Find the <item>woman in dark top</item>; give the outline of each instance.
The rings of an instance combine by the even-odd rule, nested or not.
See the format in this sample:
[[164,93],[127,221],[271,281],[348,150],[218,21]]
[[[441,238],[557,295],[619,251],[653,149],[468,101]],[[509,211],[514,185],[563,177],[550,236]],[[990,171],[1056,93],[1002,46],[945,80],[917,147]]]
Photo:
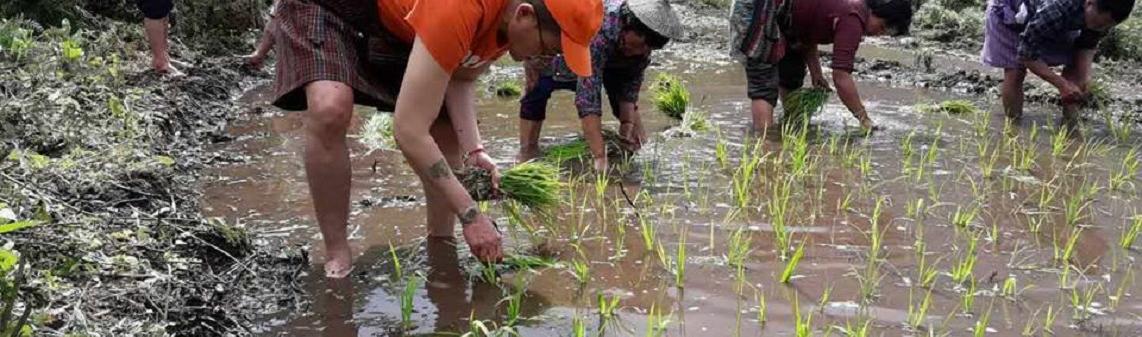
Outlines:
[[[913,14],[911,2],[907,0],[784,0],[791,2],[790,17],[774,16],[775,20],[789,22],[781,30],[784,40],[775,43],[785,43],[784,55],[778,58],[772,52],[767,56],[751,56],[750,52],[739,46],[733,46],[743,56],[748,79],[748,95],[752,101],[751,110],[755,130],[760,132],[774,123],[773,113],[778,97],[802,87],[807,69],[814,86],[831,89],[823,74],[818,55],[817,45],[833,44],[832,77],[840,99],[866,131],[875,126],[865,110],[851,74],[857,49],[865,35],[899,35],[907,33]],[[764,19],[753,19],[743,31],[758,30],[767,24]],[[738,0],[752,1],[755,8],[768,0]],[[779,55],[783,48],[773,48]]]

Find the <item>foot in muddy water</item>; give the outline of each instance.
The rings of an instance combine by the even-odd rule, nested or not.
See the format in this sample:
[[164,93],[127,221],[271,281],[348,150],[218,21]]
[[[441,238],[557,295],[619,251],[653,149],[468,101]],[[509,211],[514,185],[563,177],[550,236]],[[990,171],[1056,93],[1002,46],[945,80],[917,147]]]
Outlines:
[[347,277],[353,271],[351,250],[346,245],[343,249],[337,248],[327,248],[326,257],[326,262],[324,265],[325,274],[327,278],[334,279],[341,279]]

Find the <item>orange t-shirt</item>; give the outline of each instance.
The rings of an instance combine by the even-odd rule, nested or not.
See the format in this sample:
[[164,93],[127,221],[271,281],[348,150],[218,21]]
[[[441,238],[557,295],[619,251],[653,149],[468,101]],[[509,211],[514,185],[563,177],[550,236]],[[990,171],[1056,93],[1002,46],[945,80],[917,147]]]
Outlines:
[[382,23],[388,32],[411,45],[418,36],[436,61],[445,71],[452,73],[459,67],[478,68],[501,57],[507,49],[507,40],[501,41],[498,35],[499,19],[507,0],[377,0],[378,10]]

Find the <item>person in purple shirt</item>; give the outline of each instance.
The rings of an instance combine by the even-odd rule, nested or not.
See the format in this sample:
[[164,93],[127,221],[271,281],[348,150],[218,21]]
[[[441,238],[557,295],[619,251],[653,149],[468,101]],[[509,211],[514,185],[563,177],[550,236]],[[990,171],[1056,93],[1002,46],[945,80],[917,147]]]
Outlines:
[[604,5],[605,14],[602,27],[590,45],[593,71],[591,77],[576,77],[561,58],[531,60],[525,64],[527,89],[520,106],[520,148],[517,160],[522,162],[535,158],[539,153],[538,142],[549,99],[555,90],[570,90],[576,92],[575,103],[584,133],[594,159],[594,169],[602,171],[608,166],[602,131],[602,96],[604,89],[613,114],[620,120],[619,132],[636,151],[646,139],[637,105],[639,92],[653,50],[661,49],[672,39],[681,36],[682,27],[675,12],[666,0],[605,0]]
[[[778,99],[803,86],[807,69],[814,86],[831,90],[822,70],[818,54],[818,45],[832,44],[832,79],[839,97],[865,130],[870,130],[875,126],[864,107],[851,74],[854,69],[855,56],[864,36],[887,35],[902,35],[907,33],[913,16],[912,2],[908,0],[783,0],[786,7],[768,15],[758,15],[755,10],[769,5],[775,0],[738,0],[731,12],[731,25],[733,32],[731,52],[744,62],[748,80],[747,93],[750,99],[754,130],[759,133],[774,124],[773,111]],[[755,50],[768,43],[771,47],[760,55]]]
[[[1063,121],[1069,124],[1075,122],[1080,104],[1088,94],[1092,65],[1098,43],[1108,30],[1128,18],[1135,4],[1135,0],[990,0],[986,20],[985,41],[981,54],[982,62],[990,66],[1004,69],[1004,79],[1000,90],[1005,113],[1011,119],[1022,117],[1024,96],[1023,85],[1028,70],[1058,88],[1063,106]],[[1051,66],[1065,66],[1061,74],[1055,72]]]

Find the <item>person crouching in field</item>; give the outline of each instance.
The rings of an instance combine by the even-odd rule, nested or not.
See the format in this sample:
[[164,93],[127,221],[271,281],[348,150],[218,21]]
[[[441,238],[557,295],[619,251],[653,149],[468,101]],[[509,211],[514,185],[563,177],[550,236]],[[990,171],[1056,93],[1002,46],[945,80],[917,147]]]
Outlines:
[[744,62],[748,80],[748,97],[752,100],[751,109],[754,131],[760,134],[774,123],[773,111],[779,96],[783,98],[790,92],[802,87],[807,69],[813,85],[820,88],[831,89],[823,74],[818,55],[818,45],[832,44],[832,78],[840,99],[858,121],[863,129],[870,130],[875,126],[865,109],[852,76],[855,56],[864,36],[907,34],[913,15],[912,1],[905,0],[736,0],[731,12],[732,41],[731,53]]
[[304,157],[309,188],[326,251],[325,276],[338,279],[350,274],[352,257],[347,238],[351,176],[346,136],[355,104],[374,106],[383,111],[395,110],[394,133],[401,151],[421,179],[426,196],[428,235],[452,238],[457,218],[463,226],[463,235],[474,255],[487,262],[502,259],[501,238],[491,219],[482,213],[452,173],[454,166],[473,165],[497,172],[491,158],[484,152],[476,121],[475,104],[476,79],[495,60],[508,52],[516,60],[563,53],[573,71],[584,77],[591,74],[588,44],[603,21],[601,0],[280,0],[274,33],[278,59],[274,88],[274,104],[286,110],[305,110],[306,147]]
[[[1023,86],[1027,69],[1058,89],[1063,107],[1063,121],[1068,125],[1076,121],[1079,106],[1088,94],[1093,61],[1098,43],[1110,28],[1126,20],[1134,7],[1135,0],[991,0],[988,7],[984,44],[981,54],[982,62],[987,65],[1004,69],[1004,78],[1001,88],[1002,102],[1006,116],[1012,119],[1022,117],[1024,97]],[[1065,66],[1060,74],[1055,72],[1051,66]]]
[[557,57],[552,60],[535,60],[526,64],[526,95],[521,99],[520,116],[520,147],[517,160],[523,162],[537,157],[539,153],[538,143],[549,100],[555,90],[563,89],[575,91],[575,105],[594,160],[594,168],[601,172],[607,169],[607,157],[602,132],[602,92],[604,87],[612,112],[620,121],[619,133],[635,151],[640,148],[646,137],[637,103],[645,72],[649,64],[652,51],[661,49],[673,38],[678,38],[683,30],[676,14],[666,0],[607,0],[602,28],[591,43],[592,76],[576,77],[562,57]]

